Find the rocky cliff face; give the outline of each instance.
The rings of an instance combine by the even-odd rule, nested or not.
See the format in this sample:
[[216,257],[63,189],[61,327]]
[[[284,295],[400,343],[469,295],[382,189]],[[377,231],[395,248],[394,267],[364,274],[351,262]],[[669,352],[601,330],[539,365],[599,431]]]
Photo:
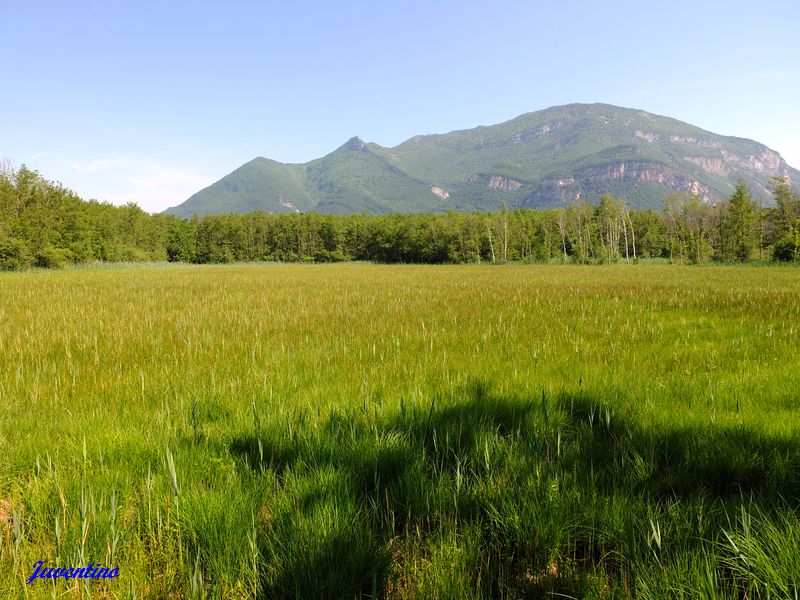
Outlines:
[[[725,178],[737,173],[747,176],[749,171],[770,177],[779,176],[791,180],[790,168],[777,152],[751,141],[750,152],[743,154],[732,152],[727,149],[719,142],[690,136],[670,135],[669,142],[678,145],[690,146],[714,151],[712,156],[684,156],[683,159],[700,166],[706,172]],[[650,143],[658,143],[661,139],[660,135],[637,130],[633,135],[637,138],[642,139]]]
[[434,195],[443,200],[449,198],[450,194],[442,188],[438,186],[431,186],[431,191]]
[[[792,171],[779,154],[764,147],[756,152],[744,155],[736,154],[727,151],[723,148],[718,148],[718,155],[714,157],[688,156],[683,159],[698,166],[704,171],[727,180],[734,179],[750,180],[756,192],[764,196],[769,196],[768,179],[774,177],[782,177],[792,185]],[[753,174],[762,175],[761,180],[753,178]]]
[[573,177],[547,178],[542,180],[534,193],[525,198],[523,206],[534,207],[564,204],[580,199],[590,191],[605,188],[604,184],[611,182],[622,183],[643,183],[659,186],[677,193],[685,193],[699,197],[705,202],[712,202],[718,199],[719,194],[697,180],[677,170],[655,163],[631,161],[624,161],[598,166],[589,167],[576,171]]
[[292,201],[282,196],[278,196],[278,201],[279,205],[296,213],[301,212]]
[[778,176],[790,178],[788,166],[779,155],[780,154],[765,148],[757,154],[750,154],[743,157],[735,154],[731,154],[722,150],[721,152],[724,159],[740,169],[753,171],[771,176]]
[[498,175],[487,175],[477,174],[470,177],[470,182],[483,184],[490,189],[496,189],[510,191],[516,191],[523,187],[526,183],[506,176]]
[[579,200],[583,196],[582,185],[575,177],[566,177],[560,178],[556,177],[554,178],[546,178],[542,180],[534,193],[526,197],[523,202],[523,207],[534,208],[556,205],[564,205]]
[[731,175],[731,170],[726,162],[721,158],[695,157],[684,157],[683,159],[697,165],[707,172],[721,177],[726,178]]
[[669,167],[654,163],[629,161],[602,167],[594,167],[582,170],[578,173],[578,178],[584,180],[601,181],[615,180],[656,184],[677,192],[682,192],[700,196],[703,201],[711,201],[716,194],[707,186],[681,172]]

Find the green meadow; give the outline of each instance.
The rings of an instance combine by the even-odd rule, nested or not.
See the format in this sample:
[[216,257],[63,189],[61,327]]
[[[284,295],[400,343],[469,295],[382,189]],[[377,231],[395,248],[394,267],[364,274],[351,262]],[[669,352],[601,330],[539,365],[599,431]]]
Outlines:
[[[800,580],[800,269],[788,267],[638,265],[580,266],[426,266],[241,264],[221,266],[157,265],[0,273],[0,597],[7,598],[753,598],[798,598]],[[28,579],[40,559],[49,567],[118,566],[116,579]]]

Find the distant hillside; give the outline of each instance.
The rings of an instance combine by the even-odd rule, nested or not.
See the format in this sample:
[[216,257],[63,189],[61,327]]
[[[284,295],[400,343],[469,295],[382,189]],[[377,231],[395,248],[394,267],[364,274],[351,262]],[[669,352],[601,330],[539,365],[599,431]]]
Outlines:
[[718,135],[677,120],[640,111],[601,104],[575,104],[529,113],[500,124],[442,134],[417,136],[391,149],[355,137],[325,157],[303,164],[285,164],[258,157],[166,212],[181,216],[261,210],[272,213],[315,211],[325,213],[441,212],[451,210],[496,210],[506,200],[511,207],[549,208],[581,198],[595,202],[604,192],[627,198],[635,208],[660,208],[663,197],[676,191],[696,194],[709,203],[729,197],[738,178],[746,181],[757,201],[772,202],[767,187],[772,176],[786,176],[794,183],[800,181],[800,172],[792,168],[776,152],[753,140]]

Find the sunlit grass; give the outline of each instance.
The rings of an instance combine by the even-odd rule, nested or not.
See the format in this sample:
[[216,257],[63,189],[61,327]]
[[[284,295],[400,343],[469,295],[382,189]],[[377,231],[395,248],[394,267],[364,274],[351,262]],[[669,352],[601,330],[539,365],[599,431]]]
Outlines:
[[797,540],[800,487],[800,272],[791,268],[644,266],[573,267],[387,266],[347,265],[167,266],[0,274],[0,596],[86,596],[84,581],[40,580],[24,586],[37,559],[59,567],[101,562],[120,567],[120,578],[87,587],[98,597],[373,597],[539,597],[550,592],[575,597],[787,597],[799,589],[798,551],[780,540]]

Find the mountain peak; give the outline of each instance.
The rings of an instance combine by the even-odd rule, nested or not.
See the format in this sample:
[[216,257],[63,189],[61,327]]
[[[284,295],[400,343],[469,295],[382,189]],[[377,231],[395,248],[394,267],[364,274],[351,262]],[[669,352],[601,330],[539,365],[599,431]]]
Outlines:
[[360,152],[369,152],[366,143],[358,136],[354,136],[347,141],[341,148],[345,150]]

